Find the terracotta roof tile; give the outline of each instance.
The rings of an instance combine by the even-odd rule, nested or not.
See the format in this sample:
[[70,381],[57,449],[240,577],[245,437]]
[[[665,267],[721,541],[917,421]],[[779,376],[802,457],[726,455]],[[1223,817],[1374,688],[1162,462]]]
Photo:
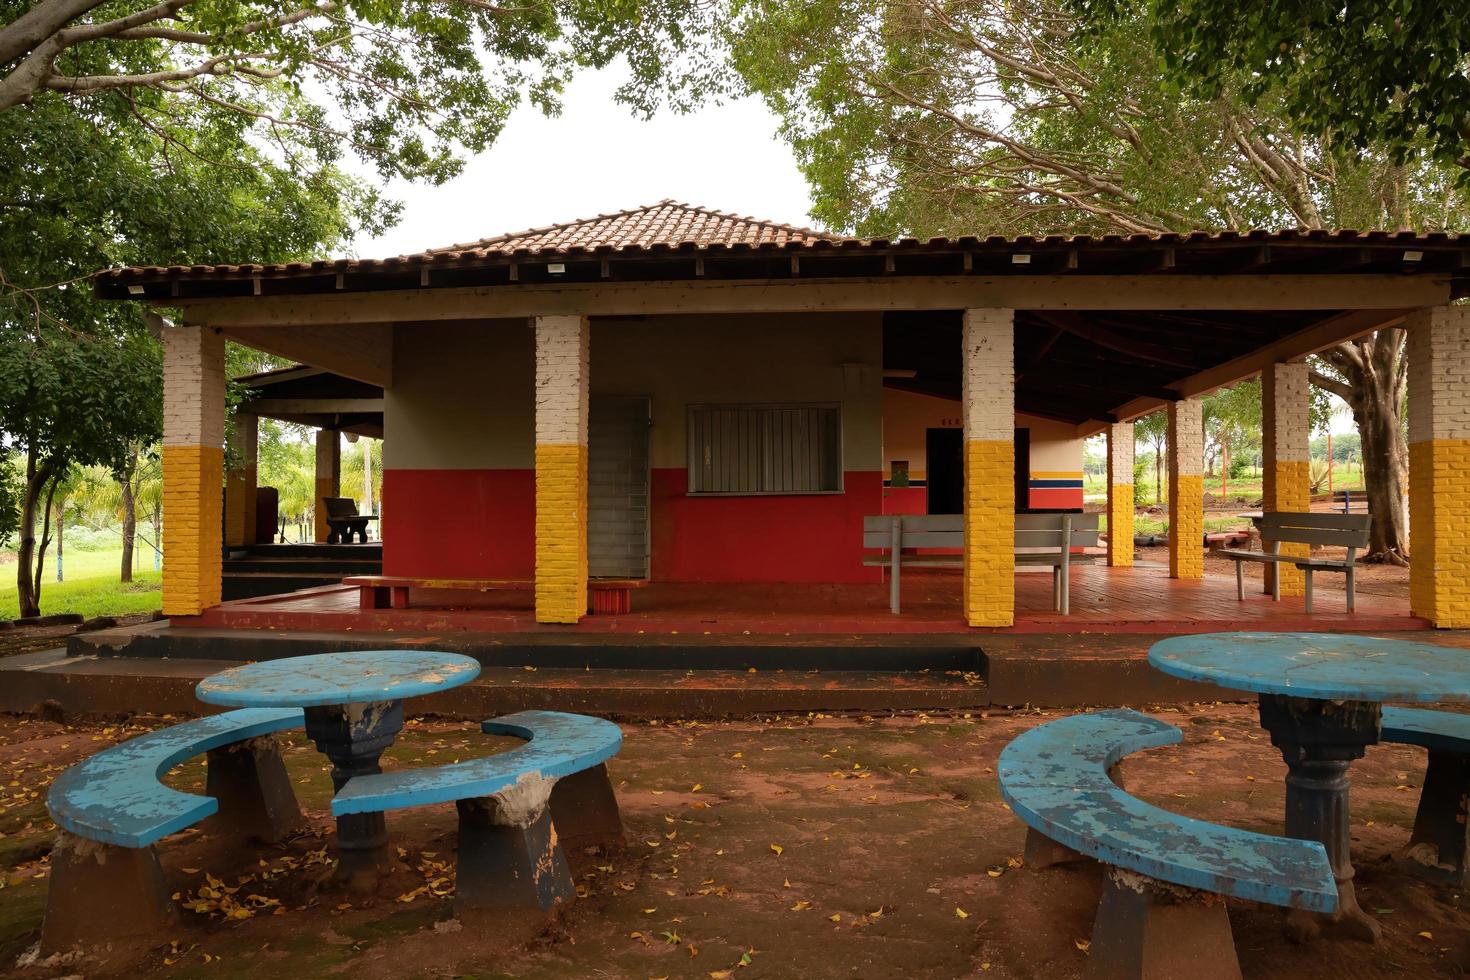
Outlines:
[[667,199],[651,205],[572,221],[430,250],[431,255],[480,251],[502,252],[583,249],[674,247],[688,245],[705,248],[715,245],[781,245],[819,240],[837,241],[839,237],[813,229],[712,210]]

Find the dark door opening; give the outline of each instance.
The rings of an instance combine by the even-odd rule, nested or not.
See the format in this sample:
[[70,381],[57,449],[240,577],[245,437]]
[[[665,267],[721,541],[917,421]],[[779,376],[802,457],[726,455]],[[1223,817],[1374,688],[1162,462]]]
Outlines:
[[1017,513],[1024,513],[1031,510],[1029,502],[1030,447],[1029,428],[1015,428],[1014,433],[1015,477],[1015,508]]
[[927,513],[932,514],[959,514],[963,512],[963,430],[959,428],[927,428],[926,433],[926,463]]

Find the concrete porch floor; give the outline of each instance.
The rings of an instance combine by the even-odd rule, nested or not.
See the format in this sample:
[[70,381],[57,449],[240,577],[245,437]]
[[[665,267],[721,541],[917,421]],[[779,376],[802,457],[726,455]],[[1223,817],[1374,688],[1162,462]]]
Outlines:
[[1426,622],[1411,615],[1406,598],[1358,593],[1356,612],[1348,614],[1340,584],[1323,574],[1310,615],[1299,597],[1273,602],[1261,592],[1259,572],[1248,581],[1245,601],[1236,599],[1233,578],[1212,574],[1199,581],[1172,580],[1162,566],[1114,567],[1081,565],[1072,572],[1071,615],[1064,616],[1051,610],[1051,577],[1048,570],[1019,572],[1016,577],[1016,624],[1004,629],[969,630],[961,617],[959,570],[907,570],[902,577],[902,614],[889,613],[887,584],[723,583],[654,583],[634,593],[631,614],[589,616],[573,627],[536,624],[527,592],[487,593],[472,597],[473,605],[423,605],[408,609],[359,610],[357,589],[330,586],[288,594],[227,602],[198,616],[172,619],[175,628],[472,632],[492,633],[751,634],[786,636],[842,634],[1123,633],[1167,634],[1245,630],[1377,631],[1427,628]]

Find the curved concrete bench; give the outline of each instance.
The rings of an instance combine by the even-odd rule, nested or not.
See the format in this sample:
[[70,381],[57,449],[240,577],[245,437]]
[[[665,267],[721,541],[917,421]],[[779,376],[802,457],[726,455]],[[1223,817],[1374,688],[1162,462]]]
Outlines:
[[543,915],[576,896],[564,848],[610,847],[623,841],[622,823],[605,764],[622,746],[619,726],[600,718],[559,712],[525,711],[482,723],[485,733],[525,738],[527,744],[496,755],[444,765],[354,777],[338,792],[331,805],[334,816],[393,810],[455,802],[459,813],[456,911],[534,911]]
[[1405,868],[1431,879],[1458,886],[1470,883],[1466,860],[1470,849],[1470,831],[1463,817],[1470,802],[1470,715],[1423,709],[1386,706],[1382,708],[1381,741],[1419,746],[1428,750],[1428,761],[1409,845],[1402,854]]
[[[303,726],[301,709],[243,709],[205,717],[148,733],[105,749],[63,772],[51,785],[46,805],[59,830],[53,857],[41,946],[48,951],[149,933],[165,926],[171,909],[154,844],[166,836],[212,817],[211,831],[274,842],[298,826],[302,818],[272,733]],[[159,781],[171,768],[201,754],[207,754],[206,795],[180,792]]]
[[[1099,906],[1090,951],[1090,971],[1099,976],[1237,978],[1240,974],[1222,895],[1327,913],[1337,909],[1337,891],[1325,850],[1320,843],[1254,833],[1189,818],[1160,809],[1126,793],[1109,774],[1125,756],[1141,750],[1181,742],[1180,730],[1143,714],[1125,709],[1070,716],[1036,727],[1013,740],[1002,753],[998,767],[1001,793],[1014,812],[1033,831],[1077,854],[1092,857],[1109,866],[1108,883]],[[1028,856],[1043,850],[1028,841]]]

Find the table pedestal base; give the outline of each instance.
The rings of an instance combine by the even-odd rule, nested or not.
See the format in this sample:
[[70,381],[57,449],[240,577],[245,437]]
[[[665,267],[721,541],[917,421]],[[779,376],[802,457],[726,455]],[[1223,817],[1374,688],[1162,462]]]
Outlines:
[[[334,765],[331,774],[335,790],[339,791],[352,777],[380,773],[380,756],[391,745],[404,723],[402,701],[305,708],[305,732]],[[335,877],[356,891],[370,891],[376,888],[382,876],[397,865],[389,850],[385,815],[380,812],[337,817],[337,841],[339,861]]]
[[1331,702],[1263,694],[1260,698],[1260,719],[1287,764],[1285,834],[1291,838],[1321,841],[1326,851],[1339,892],[1339,909],[1331,915],[1292,909],[1287,916],[1287,935],[1296,941],[1306,941],[1325,935],[1375,942],[1382,932],[1378,924],[1361,909],[1356,900],[1350,854],[1348,773],[1352,761],[1363,756],[1367,746],[1380,741],[1381,707],[1375,702]]

